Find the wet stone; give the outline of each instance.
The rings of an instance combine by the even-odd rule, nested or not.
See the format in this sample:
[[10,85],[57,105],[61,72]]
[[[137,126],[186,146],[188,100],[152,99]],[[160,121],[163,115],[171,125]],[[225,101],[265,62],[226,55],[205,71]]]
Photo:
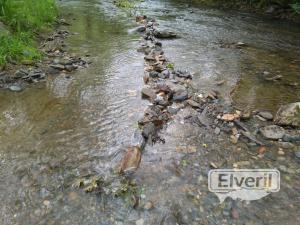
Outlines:
[[267,120],[273,120],[273,116],[270,112],[264,111],[262,111],[257,114]]
[[136,31],[139,32],[145,32],[146,31],[146,27],[144,26],[140,26],[136,28]]
[[174,106],[169,106],[167,109],[168,112],[173,115],[177,113],[180,109],[181,108],[172,107]]
[[188,91],[186,90],[181,89],[177,91],[176,91],[173,96],[173,100],[176,101],[183,101],[188,99]]
[[283,137],[285,134],[285,130],[283,128],[276,125],[269,125],[271,126],[267,126],[260,129],[261,134],[267,139],[276,140],[283,138]]
[[296,159],[300,162],[300,151],[296,151],[295,154]]
[[175,38],[177,37],[176,33],[170,30],[166,29],[156,29],[154,32],[154,36],[157,38],[166,39]]
[[159,75],[159,73],[155,71],[151,71],[149,74],[150,77],[153,78],[157,78]]
[[10,87],[9,85],[9,90],[15,92],[20,92],[24,89],[19,85],[11,85]]
[[60,64],[51,64],[50,67],[51,67],[58,70],[64,70],[65,68],[65,66]]
[[142,97],[145,98],[155,99],[156,98],[156,94],[155,91],[147,87],[146,87],[142,89],[141,94],[142,92]]
[[294,127],[300,126],[300,102],[295,102],[297,103],[292,103],[281,107],[278,111],[276,115],[274,120],[276,124],[281,125],[285,125],[296,126]]
[[288,142],[300,142],[300,135],[293,135],[285,134],[283,137],[283,141]]

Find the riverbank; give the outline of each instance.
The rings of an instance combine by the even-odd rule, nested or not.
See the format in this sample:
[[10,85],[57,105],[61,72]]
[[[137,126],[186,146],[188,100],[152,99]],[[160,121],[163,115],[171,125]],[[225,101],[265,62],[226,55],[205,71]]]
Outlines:
[[61,73],[68,77],[67,74],[80,67],[87,67],[87,62],[79,57],[68,53],[64,41],[70,34],[66,29],[70,24],[63,19],[59,18],[58,11],[55,1],[51,0],[43,1],[2,1],[0,6],[2,9],[0,17],[3,22],[2,29],[0,36],[1,41],[0,60],[0,65],[2,68],[0,72],[0,88],[8,89],[15,92],[21,91],[29,84],[45,80],[47,75],[52,75]]

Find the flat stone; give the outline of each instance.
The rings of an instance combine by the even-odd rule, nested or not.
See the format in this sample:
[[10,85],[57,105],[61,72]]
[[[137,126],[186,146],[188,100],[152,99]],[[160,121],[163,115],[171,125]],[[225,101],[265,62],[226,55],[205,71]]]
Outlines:
[[157,29],[154,31],[154,35],[156,38],[167,39],[172,38],[176,38],[177,36],[178,35],[174,32],[170,30],[166,29]]
[[64,70],[65,68],[65,66],[60,64],[51,64],[50,67],[51,67],[58,70]]
[[282,106],[277,112],[274,120],[276,124],[281,125],[293,126],[298,127],[300,126],[300,102],[295,102],[297,103],[293,103],[286,105]]
[[293,135],[285,134],[283,138],[283,141],[290,142],[300,142],[300,135]]
[[20,86],[18,85],[11,85],[10,87],[9,85],[9,90],[15,92],[20,92],[24,89]]
[[273,120],[273,116],[270,112],[264,111],[262,111],[257,114],[267,120]]
[[136,31],[139,32],[145,32],[146,31],[146,27],[144,26],[140,26],[136,28]]
[[153,99],[157,98],[156,97],[156,95],[155,91],[150,88],[146,87],[142,89],[141,94],[142,92],[142,97]]
[[187,99],[187,102],[191,107],[196,108],[200,108],[201,106],[199,103],[193,100],[189,99],[188,101]]
[[260,129],[261,134],[267,139],[276,140],[283,138],[283,137],[285,134],[285,130],[283,128],[276,125],[269,125],[271,126],[267,126]]

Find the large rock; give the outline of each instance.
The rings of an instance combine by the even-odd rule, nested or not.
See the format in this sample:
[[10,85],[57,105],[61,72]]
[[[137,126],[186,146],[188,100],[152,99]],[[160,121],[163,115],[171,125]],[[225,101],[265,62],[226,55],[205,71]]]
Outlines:
[[282,106],[278,111],[275,117],[275,123],[279,125],[288,125],[298,127],[300,126],[300,102],[295,102],[297,103],[293,103],[286,105]]
[[172,38],[176,38],[177,36],[177,34],[170,30],[166,29],[156,29],[154,32],[154,36],[157,38],[165,39]]
[[276,125],[269,125],[271,126],[267,126],[260,129],[261,134],[267,139],[276,140],[283,138],[283,137],[285,134],[285,130],[283,128]]

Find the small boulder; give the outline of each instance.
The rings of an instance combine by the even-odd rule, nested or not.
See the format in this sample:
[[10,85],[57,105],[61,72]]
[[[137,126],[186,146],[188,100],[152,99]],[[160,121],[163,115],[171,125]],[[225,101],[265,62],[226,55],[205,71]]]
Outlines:
[[295,102],[297,103],[293,103],[280,107],[280,108],[277,113],[274,120],[276,124],[281,125],[292,126],[299,127],[300,125],[300,102]]
[[273,120],[273,116],[270,112],[264,111],[260,111],[258,114],[259,116],[267,120]]
[[174,32],[170,30],[166,29],[156,29],[154,32],[154,36],[157,38],[165,39],[176,38],[177,36],[178,35]]
[[183,101],[188,99],[188,91],[184,89],[181,89],[177,91],[173,94],[173,100],[176,101]]
[[267,139],[276,140],[283,138],[283,137],[285,134],[285,130],[283,128],[276,125],[269,125],[271,126],[267,126],[260,129],[261,134]]
[[142,92],[142,97],[145,98],[155,99],[156,98],[156,94],[155,91],[147,87],[146,87],[142,89],[141,94]]

